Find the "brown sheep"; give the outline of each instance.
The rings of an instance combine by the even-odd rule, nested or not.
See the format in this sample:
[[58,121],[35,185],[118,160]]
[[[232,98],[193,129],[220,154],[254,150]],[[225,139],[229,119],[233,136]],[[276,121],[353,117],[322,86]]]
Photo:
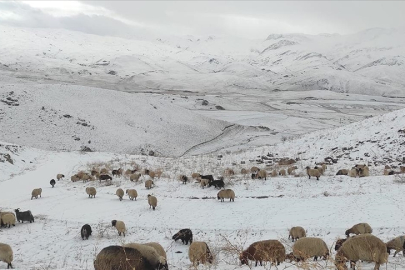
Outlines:
[[36,188],[38,189],[34,189],[32,192],[32,195],[31,200],[35,197],[37,200],[38,196],[42,197],[42,188]]
[[251,173],[252,173],[256,174],[260,169],[258,167],[255,166],[251,167],[251,171],[250,169]]
[[292,242],[301,238],[306,237],[306,233],[304,228],[299,226],[295,226],[297,227],[292,227],[289,232],[289,236],[288,238],[289,240],[291,236]]
[[355,168],[356,168],[358,172],[358,176],[361,177],[368,177],[369,175],[369,168],[368,166],[364,164],[365,165],[361,165],[357,164],[356,166],[355,164]]
[[271,177],[277,177],[277,175],[278,175],[276,170],[273,170],[271,174]]
[[80,180],[80,179],[77,175],[73,175],[72,177],[71,175],[71,180],[72,182],[76,182]]
[[284,176],[286,176],[286,171],[287,170],[283,169],[279,171],[279,175]]
[[191,243],[188,254],[189,254],[189,259],[192,263],[195,268],[199,263],[205,264],[207,262],[212,263],[213,261],[213,257],[207,244],[208,243],[195,241],[196,242]]
[[247,169],[243,168],[241,170],[241,174],[243,175],[247,175],[248,173]]
[[154,211],[157,206],[157,199],[156,197],[149,194],[147,195],[148,199],[148,204],[150,205],[150,209],[152,207]]
[[348,238],[350,235],[350,234],[354,234],[358,235],[361,234],[372,233],[373,230],[372,229],[369,224],[365,223],[359,223],[349,228],[351,229],[346,230],[345,234]]
[[128,270],[132,269],[141,270],[147,270],[156,269],[146,258],[142,256],[141,252],[136,249],[132,248],[125,247],[119,246],[109,246],[104,248],[99,252],[94,261],[94,270]]
[[97,193],[95,188],[93,187],[86,187],[86,193],[88,194],[89,198],[95,198],[96,194]]
[[308,165],[306,168],[307,174],[309,177],[310,180],[311,176],[313,176],[317,178],[318,181],[319,179],[319,178],[321,175],[320,171],[317,169],[311,169]]
[[226,189],[224,190],[220,190],[217,195],[218,200],[221,200],[221,202],[224,202],[224,199],[228,199],[229,198],[231,203],[232,200],[234,203],[235,194],[233,190],[231,189]]
[[12,264],[13,258],[13,252],[11,248],[8,244],[2,243],[0,243],[0,261],[7,263],[7,269],[12,268],[13,268]]
[[345,169],[341,169],[335,174],[338,175],[348,175],[349,171],[350,170]]
[[134,182],[132,181],[138,182],[141,176],[141,174],[139,173],[133,173],[135,174],[131,174],[130,177],[130,181]]
[[119,188],[116,190],[116,195],[118,196],[120,201],[122,201],[123,197],[125,193],[124,193],[123,189]]
[[297,240],[293,246],[293,253],[297,260],[297,261],[304,260],[304,261],[309,258],[314,257],[314,259],[316,262],[318,257],[322,257],[326,260],[329,256],[329,252],[328,248],[326,244],[322,239],[313,237],[305,237]]
[[146,189],[150,189],[154,186],[154,182],[150,179],[146,181],[145,180],[145,185]]
[[257,172],[257,177],[258,179],[262,179],[267,180],[267,171],[263,170],[259,170],[258,174]]
[[200,177],[200,174],[198,173],[192,173],[191,177],[194,179],[196,179]]
[[148,175],[149,175],[151,179],[154,179],[156,177],[156,173],[153,171],[149,171]]
[[396,254],[402,251],[403,252],[403,256],[405,256],[404,250],[405,236],[405,235],[401,235],[403,236],[399,236],[391,240],[386,243],[387,249],[387,253],[390,254],[391,249],[394,249],[395,251],[394,256],[395,258]]
[[292,166],[288,168],[287,171],[288,175],[290,175],[294,174],[294,170],[295,170],[299,167],[295,166]]
[[135,198],[135,202],[138,195],[137,191],[134,189],[127,189],[126,191],[126,195],[127,193],[129,197],[131,199],[129,200],[134,200]]
[[260,241],[252,243],[249,247],[240,254],[240,261],[242,265],[245,264],[247,265],[249,260],[255,261],[255,265],[256,267],[259,261],[261,266],[262,266],[263,261],[268,261],[278,265],[284,261],[286,256],[285,248],[282,243],[277,240],[263,240],[265,241]]
[[365,234],[361,235],[355,236],[346,240],[339,249],[335,257],[335,265],[338,270],[343,270],[347,269],[346,262],[349,260],[352,268],[354,269],[356,261],[360,260],[372,262],[375,262],[374,270],[380,269],[380,265],[387,262],[388,258],[387,248],[383,241],[376,237],[370,234]]
[[58,181],[65,177],[63,174],[57,174],[56,178],[57,178]]
[[358,170],[354,167],[352,167],[348,173],[349,176],[352,177],[356,178],[358,175]]

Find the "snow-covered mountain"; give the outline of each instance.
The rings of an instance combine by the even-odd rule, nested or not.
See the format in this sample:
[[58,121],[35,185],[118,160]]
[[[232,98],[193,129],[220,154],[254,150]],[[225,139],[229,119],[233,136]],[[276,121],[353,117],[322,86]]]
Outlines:
[[405,36],[402,31],[391,29],[371,29],[351,35],[331,35],[273,34],[262,40],[254,40],[213,37],[164,37],[153,40],[139,40],[97,36],[63,30],[14,28],[1,26],[0,31],[2,40],[8,40],[0,44],[0,69],[2,73],[47,82],[57,81],[129,91],[146,91],[185,90],[197,92],[233,92],[244,93],[248,90],[272,91],[276,89],[287,90],[328,90],[336,92],[392,96],[405,96],[404,88]]

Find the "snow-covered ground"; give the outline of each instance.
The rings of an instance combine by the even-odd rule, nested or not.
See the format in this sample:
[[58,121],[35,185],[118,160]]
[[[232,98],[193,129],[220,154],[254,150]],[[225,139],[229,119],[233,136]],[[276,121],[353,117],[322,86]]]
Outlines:
[[[287,240],[290,226],[303,226],[309,235],[323,238],[334,253],[334,241],[343,236],[346,229],[359,222],[367,222],[373,227],[373,233],[384,241],[405,234],[402,219],[405,211],[402,206],[405,202],[402,195],[404,187],[402,176],[382,176],[384,165],[397,166],[403,162],[397,160],[404,152],[402,128],[405,124],[404,109],[378,117],[369,119],[340,128],[317,132],[267,148],[222,155],[203,155],[180,158],[149,157],[107,153],[50,152],[23,147],[9,155],[19,165],[23,159],[27,163],[36,165],[18,168],[7,162],[0,163],[3,173],[0,179],[0,204],[3,211],[18,208],[32,211],[36,219],[35,223],[18,224],[14,227],[1,229],[1,239],[13,247],[15,254],[14,266],[18,269],[91,269],[96,254],[105,246],[130,242],[158,241],[167,251],[170,269],[190,269],[186,246],[172,241],[171,237],[179,228],[192,228],[194,239],[208,242],[215,255],[215,262],[211,269],[250,269],[246,266],[239,266],[238,252],[254,241],[265,239],[278,239],[284,243],[288,252],[293,244]],[[96,183],[70,182],[69,177],[80,170],[88,170],[100,163],[115,169],[121,167],[128,168],[135,163],[143,168],[162,169],[163,174],[152,190],[146,190],[142,182],[134,183],[122,178],[114,178],[111,185]],[[276,177],[265,180],[250,180],[248,176],[240,175],[240,169],[257,165],[258,155],[267,155],[267,151],[275,157],[301,158],[297,163],[298,177]],[[234,202],[220,202],[215,198],[217,191],[213,188],[201,189],[197,183],[180,184],[179,175],[197,171],[206,174],[211,173],[218,177],[228,167],[234,168],[236,175],[231,178],[225,178],[226,185],[234,190],[237,197]],[[338,161],[329,167],[319,181],[306,178],[303,167],[324,159],[325,154]],[[370,178],[351,178],[344,176],[335,176],[337,170],[365,162],[370,164]],[[126,197],[121,203],[115,194],[117,187],[138,189],[138,201],[131,201]],[[110,223],[112,219],[124,220],[129,232],[126,237],[119,237]],[[402,256],[390,257],[386,269],[405,269],[405,262]],[[89,222],[94,232],[87,242],[80,239],[80,227]],[[158,206],[155,212],[149,209],[146,197],[150,192],[158,198]],[[319,261],[309,269],[333,269],[332,261]],[[88,198],[85,192],[86,186],[95,186],[98,192],[95,199]],[[54,189],[48,183],[58,173],[65,173],[66,179],[57,182]],[[31,189],[41,187],[43,191],[42,198],[30,200]],[[285,262],[277,269],[299,269],[304,266]],[[373,269],[373,265],[363,262],[360,269]],[[339,158],[345,147],[353,147],[348,153]],[[258,164],[269,171],[280,166],[267,166]],[[366,150],[372,154],[368,157],[364,155]],[[9,148],[3,142],[4,152]],[[209,269],[201,265],[200,269]]]

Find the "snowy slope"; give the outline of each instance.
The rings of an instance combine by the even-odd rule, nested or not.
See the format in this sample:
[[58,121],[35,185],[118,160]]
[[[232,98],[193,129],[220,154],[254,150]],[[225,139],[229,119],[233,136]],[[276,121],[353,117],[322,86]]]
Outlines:
[[337,92],[392,96],[404,96],[405,81],[403,77],[404,69],[405,42],[404,33],[398,30],[388,29],[371,29],[351,35],[304,35],[300,34],[272,35],[262,40],[235,39],[216,37],[164,37],[153,40],[144,39],[140,40],[98,36],[63,30],[47,29],[27,29],[0,26],[1,37],[8,41],[0,43],[0,72],[11,76],[28,78],[32,80],[52,82],[68,82],[77,84],[129,91],[144,91],[187,90],[197,92],[226,92],[231,91],[241,93],[254,89],[269,91],[277,89],[288,90],[329,90]]

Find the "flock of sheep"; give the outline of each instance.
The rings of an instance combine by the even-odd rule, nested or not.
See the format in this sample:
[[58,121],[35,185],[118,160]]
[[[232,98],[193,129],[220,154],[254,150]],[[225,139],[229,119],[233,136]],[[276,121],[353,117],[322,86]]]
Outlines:
[[[359,260],[375,262],[375,269],[379,269],[380,265],[387,262],[388,255],[391,249],[395,250],[395,255],[404,249],[405,236],[398,237],[385,244],[379,239],[371,234],[373,230],[367,223],[359,223],[346,231],[347,238],[338,240],[335,247],[337,253],[334,261],[338,270],[347,269],[346,262],[350,261],[351,267]],[[286,254],[285,248],[279,240],[266,240],[253,243],[240,254],[240,264],[248,264],[249,260],[261,265],[266,261],[278,265],[288,259],[292,261],[302,261],[312,257],[316,260],[320,258],[327,259],[329,255],[329,250],[322,239],[313,237],[306,237],[306,231],[301,227],[292,227],[289,236],[295,244],[293,246],[293,252]],[[135,269],[139,270],[156,269],[168,269],[167,257],[164,248],[158,243],[153,242],[144,244],[132,243],[121,246],[109,246],[101,250],[94,261],[94,266],[96,270],[119,269]],[[142,176],[147,175],[151,179],[145,180],[145,188],[150,189],[154,187],[154,179],[161,176],[162,172],[158,169],[156,172],[145,169],[141,172],[136,169],[127,169],[124,174],[122,169],[109,171],[105,168],[99,171],[93,168],[88,174],[82,170],[70,178],[73,183],[80,180],[84,182],[99,180],[111,181],[114,176],[120,177],[123,175],[131,181],[138,182]],[[182,229],[173,236],[173,240],[181,240],[186,245],[190,242],[189,253],[189,258],[194,266],[213,262],[213,257],[207,242],[193,242],[191,229]],[[213,175],[202,175],[198,173],[192,173],[191,178],[198,182],[201,188],[213,186],[220,189],[216,198],[222,202],[227,199],[233,202],[235,198],[235,192],[231,189],[225,189],[224,179],[214,180]],[[34,218],[30,210],[22,212],[15,208],[15,214],[11,212],[0,212],[1,227],[7,227],[15,226],[16,220],[23,221],[34,222]],[[357,165],[349,170],[338,170],[337,175],[348,175],[352,177],[361,177],[369,175],[369,168],[365,165]],[[8,268],[12,268],[13,252],[9,245],[0,243],[0,260],[7,263]],[[309,178],[314,177],[318,180],[324,173],[327,168],[326,163],[311,168],[306,166],[306,173]],[[250,169],[251,179],[261,179],[266,180],[268,176],[267,171],[254,166]],[[112,220],[111,225],[116,228],[119,236],[125,236],[126,231],[125,222],[118,220]],[[278,171],[274,170],[270,173],[272,177],[279,175],[295,175],[296,165]],[[80,231],[82,239],[87,240],[92,233],[90,224],[84,224]],[[149,207],[154,210],[157,206],[157,197],[147,194]],[[127,189],[125,193],[129,196],[130,200],[136,200],[138,193],[135,189]],[[35,188],[31,194],[31,200],[42,196],[42,188]],[[86,194],[91,198],[95,198],[97,192],[94,187],[86,187]],[[118,188],[115,193],[121,202],[125,194],[123,189]],[[228,168],[224,171],[224,176],[231,176],[235,174],[233,170]],[[178,178],[185,184],[190,181],[188,176],[182,175]],[[56,180],[62,180],[65,176],[59,173]],[[241,174],[246,175],[250,172],[246,169],[242,169]],[[53,188],[56,182],[53,178],[50,183]],[[357,236],[350,237],[350,233]]]

